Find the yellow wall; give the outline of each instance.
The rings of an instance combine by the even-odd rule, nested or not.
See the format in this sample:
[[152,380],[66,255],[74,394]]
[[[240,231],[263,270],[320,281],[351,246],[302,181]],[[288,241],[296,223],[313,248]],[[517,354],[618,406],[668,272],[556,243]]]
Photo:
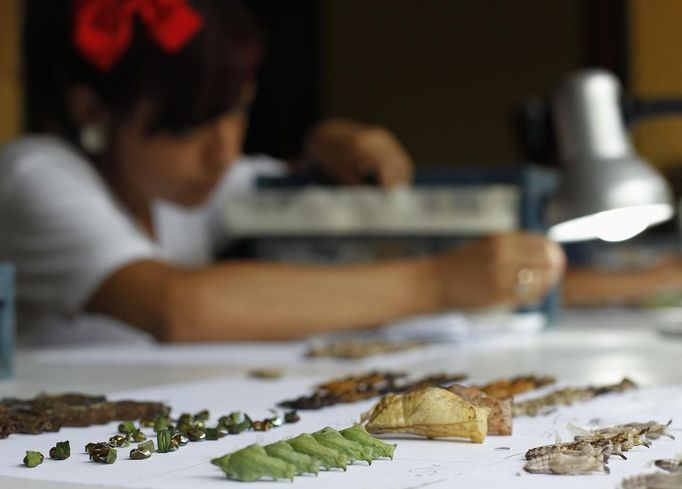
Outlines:
[[[632,92],[636,95],[645,97],[682,96],[682,0],[630,0],[630,79]],[[640,152],[657,165],[663,168],[682,166],[682,115],[678,116],[644,122],[635,128],[633,132],[635,142]]]
[[20,74],[20,60],[21,0],[0,0],[0,144],[18,135],[22,129],[22,113],[23,107]]

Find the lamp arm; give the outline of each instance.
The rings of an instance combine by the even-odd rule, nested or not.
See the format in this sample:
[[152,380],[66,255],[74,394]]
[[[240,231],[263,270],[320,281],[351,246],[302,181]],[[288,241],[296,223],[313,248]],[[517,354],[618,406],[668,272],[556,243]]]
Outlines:
[[682,98],[671,97],[667,98],[644,99],[628,96],[622,98],[621,104],[626,125],[629,127],[644,120],[654,117],[669,116],[682,116]]

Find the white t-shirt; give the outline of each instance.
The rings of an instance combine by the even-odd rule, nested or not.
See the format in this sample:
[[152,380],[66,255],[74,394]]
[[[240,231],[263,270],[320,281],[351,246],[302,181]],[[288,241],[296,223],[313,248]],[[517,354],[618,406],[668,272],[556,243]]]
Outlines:
[[267,157],[241,158],[232,166],[210,200],[201,208],[185,209],[163,202],[155,203],[152,214],[157,237],[156,243],[147,235],[110,191],[103,180],[81,153],[66,143],[54,137],[32,136],[11,143],[0,150],[0,261],[13,262],[17,270],[17,294],[18,337],[20,343],[47,344],[100,341],[147,341],[148,337],[138,331],[109,319],[83,314],[82,307],[101,283],[115,271],[132,262],[148,259],[156,259],[183,265],[201,265],[209,262],[217,244],[226,237],[221,218],[221,207],[226,193],[251,190],[258,175],[283,174],[285,170],[281,162]]

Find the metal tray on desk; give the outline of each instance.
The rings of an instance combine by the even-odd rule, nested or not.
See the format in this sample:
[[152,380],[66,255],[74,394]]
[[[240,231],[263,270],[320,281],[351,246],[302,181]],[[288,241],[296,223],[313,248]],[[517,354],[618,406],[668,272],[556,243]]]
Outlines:
[[269,177],[260,179],[258,192],[247,195],[234,195],[224,202],[224,220],[233,245],[222,252],[224,257],[233,257],[293,261],[329,262],[335,263],[431,254],[466,239],[519,229],[544,232],[543,218],[545,203],[556,185],[556,175],[548,170],[532,166],[502,167],[481,166],[418,170],[412,187],[387,192],[372,186],[343,188],[310,176]]

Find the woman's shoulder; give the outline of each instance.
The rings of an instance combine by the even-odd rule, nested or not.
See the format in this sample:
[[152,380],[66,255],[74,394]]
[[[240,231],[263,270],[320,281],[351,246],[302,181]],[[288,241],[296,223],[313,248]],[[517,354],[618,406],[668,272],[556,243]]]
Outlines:
[[0,148],[0,171],[16,171],[17,168],[24,165],[35,164],[42,162],[50,162],[54,165],[75,163],[80,164],[87,163],[87,161],[74,147],[64,140],[54,136],[46,135],[28,135],[9,142]]
[[9,188],[35,180],[54,184],[62,181],[99,186],[101,182],[99,176],[90,163],[79,151],[67,142],[54,136],[31,135],[23,137],[6,144],[0,148],[0,190]]

